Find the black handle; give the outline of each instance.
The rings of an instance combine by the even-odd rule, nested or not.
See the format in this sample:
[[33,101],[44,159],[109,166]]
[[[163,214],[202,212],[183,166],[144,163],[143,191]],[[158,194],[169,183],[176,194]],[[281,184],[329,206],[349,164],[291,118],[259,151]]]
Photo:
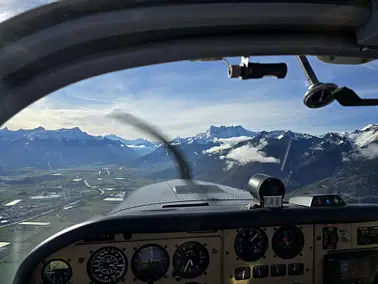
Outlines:
[[286,77],[287,73],[287,65],[284,63],[262,64],[260,63],[248,63],[248,68],[244,68],[244,71],[242,75],[242,79],[257,79],[262,78],[265,76],[273,76],[281,79]]

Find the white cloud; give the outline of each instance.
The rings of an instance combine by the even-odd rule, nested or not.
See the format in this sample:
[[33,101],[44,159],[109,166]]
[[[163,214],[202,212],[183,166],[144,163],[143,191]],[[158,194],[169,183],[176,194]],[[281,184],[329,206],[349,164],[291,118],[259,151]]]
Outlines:
[[126,145],[127,147],[132,148],[144,148],[147,146],[143,145]]
[[378,157],[378,145],[376,144],[369,144],[369,145],[363,148],[357,148],[353,151],[350,153],[343,153],[342,161],[345,162],[353,161],[358,160],[365,159],[369,160],[374,159]]
[[[226,170],[230,170],[233,166],[238,165],[244,165],[251,162],[266,163],[280,163],[280,160],[274,157],[269,157],[261,150],[267,145],[267,141],[264,139],[260,139],[259,145],[255,146],[249,144],[233,149],[227,154],[219,157],[222,160],[226,160]],[[220,146],[214,147],[208,150],[204,151],[204,153],[209,154],[218,153],[223,150],[228,149],[235,145],[239,142],[244,141],[251,139],[250,137],[233,137],[235,138],[223,139],[219,139],[222,144]]]
[[361,148],[360,147],[359,152],[363,158],[368,159],[370,160],[375,158],[378,157],[378,145],[376,144],[370,144],[365,148]]
[[103,103],[107,104],[111,104],[112,102],[108,100],[99,99],[85,96],[75,95],[74,98],[79,99],[80,99],[93,102]]
[[223,150],[228,149],[232,147],[240,142],[245,141],[251,139],[251,137],[243,136],[241,136],[239,137],[224,138],[218,139],[214,139],[214,142],[219,142],[221,145],[213,147],[209,149],[203,151],[204,154],[211,154],[220,152]]
[[246,145],[242,146],[232,150],[226,157],[226,159],[230,160],[232,162],[236,162],[239,164],[244,165],[251,162],[268,163],[280,163],[280,160],[274,157],[267,157],[265,153],[261,150],[261,144],[257,147],[253,147],[252,145]]

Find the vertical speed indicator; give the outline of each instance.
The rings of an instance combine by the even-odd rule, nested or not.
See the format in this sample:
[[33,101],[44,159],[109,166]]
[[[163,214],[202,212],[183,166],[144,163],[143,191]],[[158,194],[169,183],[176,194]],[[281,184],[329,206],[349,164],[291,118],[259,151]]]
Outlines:
[[255,228],[244,229],[239,231],[235,239],[234,246],[235,251],[238,257],[243,260],[248,262],[252,262],[257,260],[264,256],[268,246],[268,239],[265,233],[261,229]]

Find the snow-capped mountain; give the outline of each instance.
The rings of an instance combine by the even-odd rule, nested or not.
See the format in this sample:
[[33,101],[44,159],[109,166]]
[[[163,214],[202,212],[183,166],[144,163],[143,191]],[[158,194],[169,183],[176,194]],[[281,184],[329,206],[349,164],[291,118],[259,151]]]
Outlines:
[[[361,186],[373,188],[378,187],[370,182],[375,179],[376,173],[373,169],[378,168],[378,125],[370,125],[360,130],[346,133],[328,133],[318,136],[296,133],[288,131],[282,133],[276,132],[262,132],[251,138],[246,138],[243,142],[238,139],[228,139],[220,140],[220,144],[206,150],[196,163],[196,178],[211,181],[215,181],[238,187],[244,187],[247,183],[250,176],[258,172],[263,172],[283,179],[292,189],[305,186],[333,175],[337,175],[332,179],[336,188],[346,186],[343,181],[344,173],[348,173],[348,181],[350,176],[361,182]],[[353,170],[354,167],[364,167],[364,171]],[[366,170],[366,175],[360,176]],[[328,181],[328,185],[333,183]]]
[[99,136],[94,136],[82,131],[77,127],[70,129],[47,130],[41,127],[34,129],[12,131],[6,128],[0,130],[0,167],[19,168],[31,166],[41,168],[60,168],[99,164],[120,164],[125,165],[139,156],[130,148],[126,146],[121,142],[112,140]]
[[223,125],[219,127],[212,125],[206,131],[191,137],[181,138],[183,137],[177,137],[171,142],[175,144],[190,143],[194,142],[201,144],[205,144],[209,142],[214,142],[214,140],[235,137],[242,137],[240,136],[252,137],[256,135],[257,133],[244,128],[240,125],[234,126],[225,126]]
[[[315,139],[320,139],[315,136],[303,133],[297,133],[285,130],[267,131],[258,132],[248,130],[241,126],[222,126],[218,127],[211,125],[207,131],[198,134],[194,136],[182,138],[178,137],[171,141],[172,144],[178,147],[190,163],[196,163],[202,156],[207,155],[213,156],[220,155],[218,151],[240,146],[246,141],[256,138],[256,139],[279,140],[289,136],[293,140],[297,140],[301,139],[305,141]],[[169,164],[172,165],[172,160],[164,146],[161,146],[160,148],[136,161],[138,162],[138,166],[150,167],[155,168],[160,166]],[[254,161],[254,159],[249,160],[247,157],[249,153],[247,149],[241,148],[237,152],[245,158],[245,163]],[[257,161],[263,158],[261,157],[255,161]]]
[[[273,131],[263,131],[259,133],[255,132],[255,136],[251,137],[236,137],[224,139],[218,139],[219,144],[204,151],[203,154],[213,156],[217,156],[221,159],[229,162],[229,167],[236,163],[243,164],[250,162],[277,162],[279,157],[276,154],[283,156],[287,152],[290,156],[295,151],[294,147],[298,147],[303,155],[311,157],[312,160],[320,153],[322,154],[331,148],[333,152],[338,152],[339,157],[338,160],[346,162],[350,155],[353,159],[360,158],[373,158],[378,157],[378,125],[371,124],[358,131],[337,133],[331,132],[318,136],[302,133],[297,133],[290,131],[283,131],[279,130]],[[279,144],[283,144],[280,147],[281,151],[275,154],[271,157],[267,157],[265,149],[271,149],[275,144],[278,150]],[[282,143],[278,142],[282,139]]]
[[6,127],[0,130],[0,139],[14,141],[22,139],[30,140],[37,139],[45,139],[49,138],[58,139],[83,139],[81,140],[90,139],[103,139],[100,137],[92,136],[80,130],[80,128],[76,127],[68,129],[47,130],[43,127],[39,127],[34,129],[28,129],[26,130],[22,129],[14,131],[10,130]]
[[[278,174],[291,171],[300,185],[307,182],[309,176],[315,179],[321,178],[346,163],[360,160],[375,159],[378,155],[378,124],[373,124],[352,132],[334,133],[328,133],[318,136],[286,130],[264,131],[259,132],[247,130],[241,126],[212,126],[206,131],[190,137],[182,138],[177,138],[172,141],[184,154],[203,179],[209,179],[213,176],[227,176],[226,172],[230,173],[253,165],[261,170],[269,168]],[[115,135],[101,136],[93,136],[76,128],[69,129],[47,130],[40,127],[32,130],[22,130],[12,131],[6,128],[0,130],[0,166],[20,167],[24,166],[45,165],[54,160],[57,166],[67,166],[106,162],[107,163],[121,163],[125,161],[133,161],[133,166],[142,166],[157,169],[160,165],[173,166],[172,160],[165,147],[144,139],[127,140]]]
[[[329,177],[334,177],[327,184],[334,184],[335,188],[352,188],[343,182],[344,172],[349,176],[345,180],[351,181],[351,177],[360,183],[364,190],[371,190],[375,186],[378,196],[378,186],[371,183],[375,178],[378,165],[378,125],[370,125],[359,130],[339,133],[330,132],[322,135],[313,135],[286,130],[264,131],[258,132],[246,130],[247,135],[230,137],[214,132],[209,130],[192,137],[175,139],[176,145],[185,155],[191,164],[195,178],[242,188],[246,187],[249,178],[255,173],[262,172],[281,178],[291,190],[306,186]],[[165,149],[161,148],[144,157],[143,163],[157,169],[162,162],[173,164],[170,157]],[[163,170],[160,178],[169,178],[167,170]],[[171,177],[177,177],[177,171],[171,171]],[[154,172],[154,178],[159,178],[159,172]],[[365,169],[358,171],[353,171],[354,167]],[[366,171],[366,176],[361,174]],[[237,135],[241,135],[240,131]]]
[[148,154],[154,151],[160,144],[161,143],[152,142],[142,138],[140,138],[133,140],[127,140],[123,138],[116,135],[107,135],[103,137],[105,137],[112,140],[119,141],[123,143],[128,147],[132,149],[141,156],[147,155]]
[[356,146],[361,147],[367,146],[369,144],[378,141],[378,124],[370,124],[360,130],[357,130],[353,132],[344,134],[345,136],[346,137],[356,144]]
[[[301,133],[285,130],[263,131],[259,132],[247,130],[241,126],[222,126],[220,127],[212,126],[206,131],[190,137],[178,137],[173,140],[172,144],[178,146],[192,164],[200,161],[203,156],[210,156],[223,161],[227,165],[223,167],[229,169],[236,165],[243,165],[254,162],[259,162],[263,163],[269,161],[277,163],[281,161],[285,160],[285,167],[289,167],[291,162],[293,168],[299,160],[308,160],[309,156],[313,161],[317,159],[316,157],[323,154],[332,149],[333,153],[337,153],[338,159],[331,155],[332,159],[328,164],[333,165],[335,160],[340,161],[346,161],[352,149],[357,149],[356,152],[361,153],[360,149],[364,144],[360,141],[371,142],[377,140],[377,132],[378,126],[370,125],[361,130],[345,133],[328,133],[318,136],[305,133]],[[172,163],[171,158],[168,154],[167,150],[163,146],[139,160],[140,165],[156,167],[160,164]],[[266,155],[267,148],[273,156]],[[285,159],[286,151],[289,158]],[[292,153],[297,152],[297,157]],[[354,152],[353,157],[358,156]]]
[[286,135],[290,135],[292,139],[312,139],[316,136],[305,133],[301,133],[293,132],[289,130],[284,130],[262,131],[260,132],[248,130],[240,125],[234,126],[225,126],[223,125],[219,127],[212,125],[206,131],[193,136],[183,138],[181,137],[177,137],[171,141],[174,144],[182,144],[187,143],[187,144],[195,142],[201,144],[205,144],[209,142],[216,142],[220,139],[225,139],[237,137],[254,137],[258,135],[263,135],[267,138],[275,138],[280,139]]
[[[250,138],[256,135],[257,133],[246,129],[239,125],[237,126],[221,126],[219,127],[212,125],[204,132],[202,132],[194,136],[186,137],[177,137],[171,141],[171,144],[179,148],[187,160],[191,163],[195,163],[198,158],[202,156],[205,151],[212,147],[219,145],[223,139],[233,138],[232,139],[248,137]],[[135,162],[139,166],[150,167],[154,168],[162,166],[172,165],[172,160],[167,150],[164,145],[160,145],[156,150],[142,157]]]

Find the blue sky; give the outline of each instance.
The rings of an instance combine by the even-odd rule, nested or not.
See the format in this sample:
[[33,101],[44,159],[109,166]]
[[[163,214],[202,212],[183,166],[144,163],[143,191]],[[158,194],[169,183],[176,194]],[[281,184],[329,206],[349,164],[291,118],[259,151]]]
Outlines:
[[[295,56],[283,57],[255,57],[252,61],[263,62],[284,62],[288,64],[289,73],[283,81],[271,78],[244,81],[227,78],[227,66],[223,61],[215,62],[179,62],[132,69],[99,76],[71,85],[44,98],[26,109],[7,122],[5,126],[13,129],[43,126],[48,129],[78,127],[94,135],[115,134],[128,138],[134,138],[146,135],[130,127],[124,127],[106,116],[116,108],[134,114],[157,126],[172,137],[193,135],[206,129],[211,125],[231,125],[240,124],[249,129],[256,130],[288,129],[316,134],[331,131],[348,131],[361,128],[370,123],[378,123],[378,107],[352,108],[344,108],[335,103],[322,109],[308,109],[303,104],[303,95],[307,89],[305,76]],[[361,66],[328,65],[311,56],[310,61],[321,82],[336,82],[340,86],[345,85],[352,88],[364,97],[378,97],[378,64],[374,62]],[[10,11],[15,11],[14,3],[7,0],[0,0],[0,8],[8,2]],[[238,63],[241,59],[235,58],[230,62]]]

